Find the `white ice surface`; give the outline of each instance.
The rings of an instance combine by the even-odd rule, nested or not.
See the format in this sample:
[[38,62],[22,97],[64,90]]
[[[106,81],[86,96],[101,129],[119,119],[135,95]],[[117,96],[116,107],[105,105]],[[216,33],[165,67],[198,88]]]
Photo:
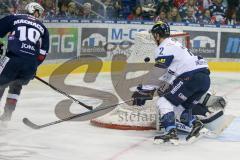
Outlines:
[[[90,125],[89,122],[66,122],[53,126],[39,130],[33,130],[25,126],[22,122],[23,117],[27,117],[37,124],[42,124],[53,121],[57,119],[54,113],[55,105],[61,100],[66,99],[65,97],[57,93],[38,81],[34,79],[23,91],[13,118],[6,128],[0,128],[0,160],[154,160],[158,159],[165,160],[221,160],[235,160],[239,159],[240,143],[240,120],[237,118],[227,130],[217,139],[210,139],[204,138],[192,145],[178,146],[177,147],[171,146],[154,145],[151,138],[156,134],[155,131],[124,131],[99,128]],[[213,89],[219,95],[226,96],[228,103],[225,113],[239,117],[240,115],[240,73],[213,73],[212,76]],[[109,75],[105,74],[95,83],[87,84],[88,87],[103,88],[109,87],[109,82],[105,77]],[[82,84],[82,77],[74,75],[68,78],[66,82],[73,85]],[[71,110],[76,113],[83,112],[87,110],[76,104],[73,104]],[[101,102],[89,99],[84,99],[84,97],[74,96],[89,104],[95,105]],[[102,78],[106,80],[99,80]]]

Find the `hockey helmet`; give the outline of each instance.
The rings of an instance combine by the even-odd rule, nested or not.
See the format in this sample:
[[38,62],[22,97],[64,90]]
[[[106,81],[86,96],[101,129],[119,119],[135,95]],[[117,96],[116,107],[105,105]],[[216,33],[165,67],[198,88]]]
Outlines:
[[161,21],[157,21],[152,28],[150,32],[151,32],[154,37],[155,37],[156,33],[157,34],[161,37],[166,38],[170,36],[170,29],[169,25],[165,22]]
[[30,2],[32,3],[27,4],[25,8],[25,9],[27,12],[28,13],[32,15],[36,12],[34,11],[38,11],[40,16],[43,14],[44,10],[44,8],[39,4],[35,2]]

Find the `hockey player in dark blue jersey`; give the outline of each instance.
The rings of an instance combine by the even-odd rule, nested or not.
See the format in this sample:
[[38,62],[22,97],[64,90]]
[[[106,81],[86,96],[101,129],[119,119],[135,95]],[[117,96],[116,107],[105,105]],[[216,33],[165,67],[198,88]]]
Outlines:
[[27,12],[27,14],[18,14],[10,15],[0,19],[0,38],[7,36],[8,40],[8,45],[6,51],[5,56],[1,56],[0,63],[0,99],[6,87],[9,87],[9,92],[3,114],[0,119],[4,121],[8,121],[11,119],[12,113],[15,109],[18,97],[19,97],[22,87],[22,85],[27,85],[31,79],[33,79],[38,67],[44,60],[48,52],[49,48],[49,34],[47,29],[42,23],[39,19],[44,11],[43,7],[37,3],[33,2],[26,5],[25,9]]

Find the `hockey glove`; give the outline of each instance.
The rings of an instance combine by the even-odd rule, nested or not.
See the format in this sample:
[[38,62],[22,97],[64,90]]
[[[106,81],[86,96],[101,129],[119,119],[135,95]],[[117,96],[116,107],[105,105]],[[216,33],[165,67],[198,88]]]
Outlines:
[[173,86],[171,84],[164,82],[163,82],[157,91],[157,92],[159,96],[160,97],[161,97],[168,93],[172,90]]
[[42,64],[46,57],[46,55],[39,54],[37,57],[38,62],[38,66]]
[[132,96],[133,100],[133,105],[141,106],[145,104],[146,100],[152,100],[153,98],[153,94],[154,96],[155,89],[153,90],[148,90],[142,89],[142,88],[140,85],[138,88],[137,86],[137,91],[134,92]]

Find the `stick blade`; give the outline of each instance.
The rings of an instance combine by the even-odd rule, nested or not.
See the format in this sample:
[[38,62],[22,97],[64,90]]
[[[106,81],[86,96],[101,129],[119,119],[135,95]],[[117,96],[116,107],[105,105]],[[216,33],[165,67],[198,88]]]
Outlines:
[[24,124],[29,127],[33,129],[40,129],[41,127],[40,126],[33,123],[27,118],[24,118],[23,121]]

